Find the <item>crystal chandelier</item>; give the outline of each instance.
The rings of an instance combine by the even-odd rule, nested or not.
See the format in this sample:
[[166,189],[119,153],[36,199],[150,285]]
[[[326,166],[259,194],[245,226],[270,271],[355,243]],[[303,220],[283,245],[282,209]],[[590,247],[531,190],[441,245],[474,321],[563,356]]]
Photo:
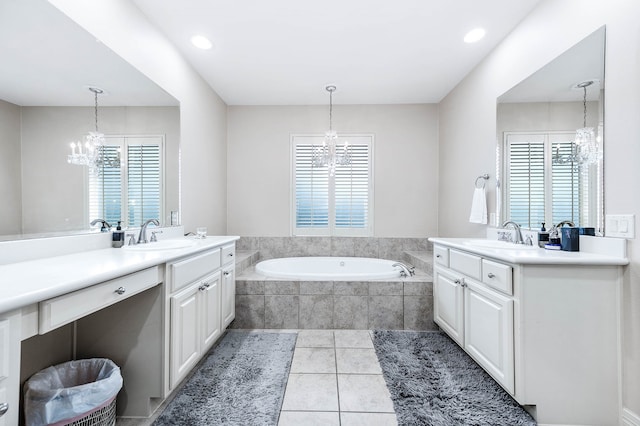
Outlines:
[[347,141],[340,147],[338,143],[338,136],[332,127],[332,96],[337,87],[333,85],[328,85],[324,89],[329,92],[330,98],[329,121],[329,129],[326,133],[323,141],[322,146],[314,146],[312,163],[314,167],[327,167],[331,177],[335,175],[336,166],[351,165],[351,150]]
[[587,127],[586,123],[587,119],[587,103],[586,99],[587,95],[587,88],[595,82],[590,80],[582,82],[575,86],[583,89],[583,128],[576,129],[576,136],[574,141],[576,148],[576,155],[577,159],[580,164],[589,165],[597,163],[602,157],[602,152],[599,145],[599,139],[596,135],[593,127]]
[[87,89],[94,93],[95,132],[89,132],[84,138],[84,144],[80,141],[70,143],[71,153],[67,158],[68,163],[78,165],[88,166],[92,173],[103,168],[104,166],[113,167],[120,167],[120,150],[119,147],[115,155],[109,157],[105,152],[104,147],[105,141],[104,134],[98,131],[98,95],[104,93],[102,89],[94,87],[90,87]]

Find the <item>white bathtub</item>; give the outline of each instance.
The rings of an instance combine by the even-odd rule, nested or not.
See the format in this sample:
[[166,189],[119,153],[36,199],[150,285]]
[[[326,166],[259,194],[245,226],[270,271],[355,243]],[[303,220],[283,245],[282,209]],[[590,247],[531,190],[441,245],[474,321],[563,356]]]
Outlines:
[[267,277],[294,280],[318,280],[339,281],[399,278],[401,268],[391,266],[396,262],[388,260],[371,258],[345,257],[292,257],[272,259],[259,262],[255,268],[256,272]]

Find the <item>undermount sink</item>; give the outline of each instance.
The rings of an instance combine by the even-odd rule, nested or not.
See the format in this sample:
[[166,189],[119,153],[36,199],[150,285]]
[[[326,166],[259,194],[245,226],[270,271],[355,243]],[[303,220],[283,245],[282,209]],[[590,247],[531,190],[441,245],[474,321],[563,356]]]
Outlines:
[[170,239],[168,240],[164,240],[142,244],[131,245],[127,245],[123,246],[123,249],[134,251],[149,251],[168,250],[184,248],[190,247],[196,244],[196,241],[184,239]]
[[471,240],[464,241],[464,245],[468,245],[483,248],[497,249],[518,250],[529,250],[538,248],[537,246],[533,245],[516,244],[511,242],[495,240],[483,239],[473,239]]

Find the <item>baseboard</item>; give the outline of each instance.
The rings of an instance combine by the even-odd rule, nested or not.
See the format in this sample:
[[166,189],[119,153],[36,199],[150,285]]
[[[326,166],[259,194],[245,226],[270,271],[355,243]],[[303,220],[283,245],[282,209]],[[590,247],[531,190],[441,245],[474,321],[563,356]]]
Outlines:
[[622,425],[625,426],[640,426],[640,415],[637,414],[626,408],[623,408],[622,413]]

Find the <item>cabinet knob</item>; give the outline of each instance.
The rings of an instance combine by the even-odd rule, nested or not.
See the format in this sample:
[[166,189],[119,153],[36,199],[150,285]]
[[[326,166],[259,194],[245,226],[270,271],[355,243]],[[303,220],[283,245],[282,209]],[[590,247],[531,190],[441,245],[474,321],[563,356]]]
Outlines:
[[235,255],[232,253],[228,253],[227,257],[228,255],[228,257],[232,257]]
[[492,273],[488,273],[488,278],[494,278],[495,276],[496,275]]
[[437,253],[436,258],[441,258],[442,257],[439,253],[438,255]]
[[9,404],[7,403],[0,403],[0,417],[1,417],[5,414],[6,414],[9,408]]
[[453,281],[455,282],[453,283],[457,284],[461,284],[463,282],[459,279],[457,279]]
[[224,276],[229,276],[230,274],[230,272],[229,271],[225,271],[224,274]]
[[115,294],[116,293],[119,295],[121,295],[125,293],[126,291],[127,290],[123,287],[119,287],[119,288],[115,290]]

